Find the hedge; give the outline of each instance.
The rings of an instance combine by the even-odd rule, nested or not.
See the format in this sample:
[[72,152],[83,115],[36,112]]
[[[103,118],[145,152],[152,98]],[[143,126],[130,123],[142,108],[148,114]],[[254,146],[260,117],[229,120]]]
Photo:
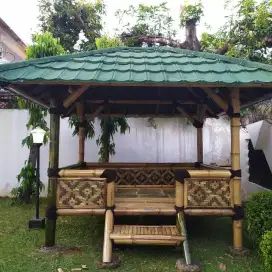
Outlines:
[[245,206],[245,224],[249,237],[253,241],[255,245],[259,245],[262,238],[265,233],[272,230],[272,191],[268,191],[264,192],[260,192],[252,194],[248,199]]

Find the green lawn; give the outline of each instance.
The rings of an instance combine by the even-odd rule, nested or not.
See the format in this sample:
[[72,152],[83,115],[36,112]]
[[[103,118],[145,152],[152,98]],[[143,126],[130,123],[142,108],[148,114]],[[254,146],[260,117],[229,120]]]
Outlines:
[[[37,250],[43,245],[44,239],[44,231],[28,230],[27,224],[29,219],[34,215],[34,205],[16,206],[10,206],[10,200],[0,199],[0,272],[46,272],[57,271],[57,268],[61,268],[65,271],[71,271],[72,268],[80,267],[81,263],[89,266],[89,271],[100,271],[95,268],[95,264],[101,255],[101,244],[103,240],[103,217],[59,217],[57,225],[57,243],[63,245],[69,245],[82,248],[82,252],[78,252],[71,254],[63,254],[41,253]],[[188,222],[188,229],[190,241],[189,243],[191,250],[193,259],[200,261],[204,268],[204,271],[214,272],[221,271],[219,267],[221,263],[226,264],[227,271],[236,272],[260,272],[264,271],[261,263],[255,252],[252,252],[250,257],[244,258],[234,258],[229,255],[227,246],[231,244],[232,237],[231,220],[227,218],[194,218]],[[115,251],[120,257],[122,262],[120,268],[114,271],[135,271],[140,272],[153,271],[160,272],[175,271],[175,261],[182,256],[182,251],[169,247],[150,247],[124,247]],[[42,205],[41,210],[45,211],[45,205]]]

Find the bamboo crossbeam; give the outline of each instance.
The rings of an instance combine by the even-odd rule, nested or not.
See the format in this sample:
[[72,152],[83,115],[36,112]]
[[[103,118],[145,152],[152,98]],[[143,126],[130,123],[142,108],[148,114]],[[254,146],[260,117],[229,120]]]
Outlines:
[[[136,105],[172,105],[173,103],[173,101],[169,100],[108,100],[107,102],[110,104],[115,104]],[[180,101],[176,101],[180,104],[188,105],[192,105],[196,104],[195,102],[190,100],[186,101],[178,100]],[[105,102],[105,100],[88,100],[85,102],[89,102],[93,104],[101,104]]]
[[117,162],[103,163],[99,163],[87,162],[86,165],[89,168],[99,168],[103,169],[112,168],[132,168],[130,169],[137,168],[168,168],[173,168],[177,169],[178,168],[182,168],[195,167],[194,163],[127,163]]
[[180,245],[181,241],[169,240],[147,240],[137,239],[139,240],[131,239],[114,239],[114,243],[117,244],[134,245],[150,245],[164,246],[166,245],[173,246],[177,245],[176,246]]
[[91,209],[90,208],[86,209],[57,209],[57,214],[60,216],[68,216],[79,215],[77,216],[86,215],[104,215],[105,213],[105,209],[99,209],[95,208]]
[[210,88],[206,87],[201,88],[205,91],[205,92],[219,107],[225,111],[223,112],[226,112],[228,108],[228,103],[221,98],[220,96],[213,92]]
[[202,178],[200,177],[206,178],[204,177],[228,178],[231,176],[231,172],[228,170],[188,170],[190,177],[194,178],[197,177]]
[[102,114],[99,114],[104,110],[105,106],[104,105],[100,105],[92,114],[88,115],[88,119],[87,119],[88,121],[92,120],[96,117]]
[[[137,208],[132,209],[128,209],[116,206],[115,213],[118,216],[125,215],[129,216],[130,215],[175,215],[176,213],[174,207],[171,209],[152,209],[148,210]],[[234,213],[232,209],[197,209],[193,208],[195,209],[186,209],[184,210],[185,214],[187,214],[193,216],[232,216]],[[104,215],[105,213],[105,209],[100,209],[102,208],[97,209],[93,209],[87,208],[89,209],[59,209],[57,210],[57,214],[61,216],[68,216],[79,215],[77,216],[86,215]]]
[[161,235],[148,235],[130,234],[122,234],[112,233],[111,235],[110,233],[110,238],[114,240],[116,239],[119,240],[127,239],[138,240],[138,239],[143,240],[158,240],[175,241],[184,241],[184,237],[183,236]]
[[193,216],[232,216],[234,213],[232,209],[185,209],[184,212],[185,214]]
[[101,169],[85,170],[81,170],[77,169],[73,170],[67,169],[64,169],[60,170],[59,173],[58,173],[60,177],[99,177],[103,174],[104,170],[105,169]]
[[189,120],[192,122],[194,121],[194,120],[193,116],[186,112],[183,108],[178,106],[178,107],[175,108],[184,116]]
[[86,90],[90,87],[87,85],[80,87],[66,98],[63,103],[63,106],[66,108],[70,107]]
[[[165,203],[169,204],[170,203],[174,203],[176,199],[165,196],[167,197],[157,197],[153,196],[155,197],[119,197],[115,199],[115,202],[118,203],[135,203],[139,204],[144,203],[142,204],[150,203],[151,206],[153,202],[155,206],[156,203]],[[154,194],[155,196],[155,193]],[[152,206],[151,207],[152,209]]]

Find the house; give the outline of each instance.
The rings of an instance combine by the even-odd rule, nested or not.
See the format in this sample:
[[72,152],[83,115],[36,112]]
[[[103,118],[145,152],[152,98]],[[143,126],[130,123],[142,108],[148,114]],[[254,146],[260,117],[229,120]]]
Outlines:
[[[16,62],[24,60],[26,57],[26,45],[21,39],[4,21],[0,16],[0,64],[11,62]],[[0,90],[0,109],[3,109],[10,108],[13,97],[8,91],[1,89]]]

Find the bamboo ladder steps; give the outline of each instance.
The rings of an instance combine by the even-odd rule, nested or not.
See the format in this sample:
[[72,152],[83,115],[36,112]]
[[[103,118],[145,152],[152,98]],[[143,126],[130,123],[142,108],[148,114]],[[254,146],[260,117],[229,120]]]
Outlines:
[[115,244],[129,244],[152,245],[180,245],[181,242],[184,241],[184,236],[181,235],[177,227],[172,225],[162,226],[157,226],[135,225],[114,225],[113,231],[110,235],[110,239],[112,239]]

